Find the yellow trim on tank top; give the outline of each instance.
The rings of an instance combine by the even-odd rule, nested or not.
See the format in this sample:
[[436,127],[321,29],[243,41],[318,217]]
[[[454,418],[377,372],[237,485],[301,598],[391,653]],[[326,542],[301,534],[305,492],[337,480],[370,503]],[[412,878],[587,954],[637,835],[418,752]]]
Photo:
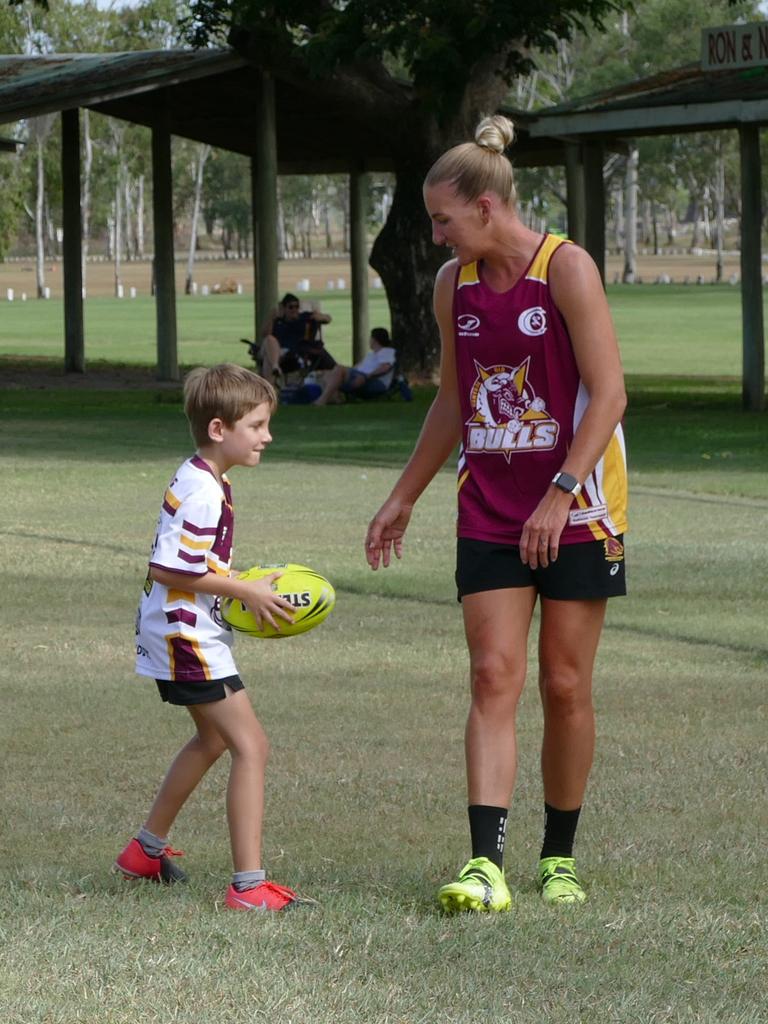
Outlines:
[[603,490],[609,516],[620,532],[624,532],[626,524],[628,499],[628,486],[626,466],[619,439],[614,431],[603,458]]
[[479,276],[477,268],[477,261],[473,262],[460,267],[460,271],[456,287],[459,289],[465,285],[470,285],[479,283]]
[[572,244],[570,240],[549,234],[545,238],[525,277],[526,280],[536,280],[548,284],[548,272],[551,259],[554,254],[562,244]]

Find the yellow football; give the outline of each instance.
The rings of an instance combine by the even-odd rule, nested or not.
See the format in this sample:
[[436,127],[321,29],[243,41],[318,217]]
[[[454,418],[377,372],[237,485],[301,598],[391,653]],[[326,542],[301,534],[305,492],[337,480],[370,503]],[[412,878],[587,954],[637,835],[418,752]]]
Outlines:
[[222,600],[222,618],[237,632],[264,639],[278,639],[305,633],[324,621],[335,606],[335,592],[328,580],[304,565],[287,563],[256,566],[241,574],[236,578],[256,580],[279,570],[283,575],[272,583],[272,589],[292,604],[294,611],[293,623],[277,618],[280,626],[278,631],[266,622],[259,627],[250,611],[240,601],[230,598]]

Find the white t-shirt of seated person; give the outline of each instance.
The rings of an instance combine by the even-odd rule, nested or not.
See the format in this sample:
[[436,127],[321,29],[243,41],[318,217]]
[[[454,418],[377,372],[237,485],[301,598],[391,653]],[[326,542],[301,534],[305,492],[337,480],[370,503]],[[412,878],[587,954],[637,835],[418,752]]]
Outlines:
[[383,366],[389,364],[392,369],[374,379],[381,381],[385,388],[389,387],[391,383],[394,371],[394,365],[396,358],[395,348],[389,347],[383,347],[376,351],[371,351],[366,355],[364,359],[357,363],[354,368],[362,373],[369,375],[376,372]]

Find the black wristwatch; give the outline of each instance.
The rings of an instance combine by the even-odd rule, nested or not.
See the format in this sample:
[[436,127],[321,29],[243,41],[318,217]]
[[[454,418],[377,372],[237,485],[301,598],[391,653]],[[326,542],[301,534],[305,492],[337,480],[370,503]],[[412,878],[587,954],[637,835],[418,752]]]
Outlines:
[[554,476],[552,483],[558,488],[564,492],[569,493],[575,497],[578,496],[582,488],[577,478],[570,474],[561,471]]

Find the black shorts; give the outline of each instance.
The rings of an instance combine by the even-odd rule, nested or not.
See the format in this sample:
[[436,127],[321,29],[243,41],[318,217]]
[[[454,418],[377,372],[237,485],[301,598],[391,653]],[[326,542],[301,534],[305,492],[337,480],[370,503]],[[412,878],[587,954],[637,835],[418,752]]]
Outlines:
[[465,595],[500,589],[534,587],[541,596],[557,600],[602,599],[626,594],[623,534],[616,538],[561,545],[556,562],[551,562],[547,568],[532,569],[522,563],[518,546],[465,538],[458,538],[456,580],[459,602]]
[[333,369],[336,365],[336,361],[324,347],[319,352],[301,351],[287,351],[279,358],[280,369],[287,373],[303,369],[321,370],[323,371]]
[[189,681],[163,680],[155,680],[162,700],[174,705],[187,706],[214,702],[226,698],[225,685],[231,692],[237,692],[244,689],[244,684],[238,675],[212,680]]

